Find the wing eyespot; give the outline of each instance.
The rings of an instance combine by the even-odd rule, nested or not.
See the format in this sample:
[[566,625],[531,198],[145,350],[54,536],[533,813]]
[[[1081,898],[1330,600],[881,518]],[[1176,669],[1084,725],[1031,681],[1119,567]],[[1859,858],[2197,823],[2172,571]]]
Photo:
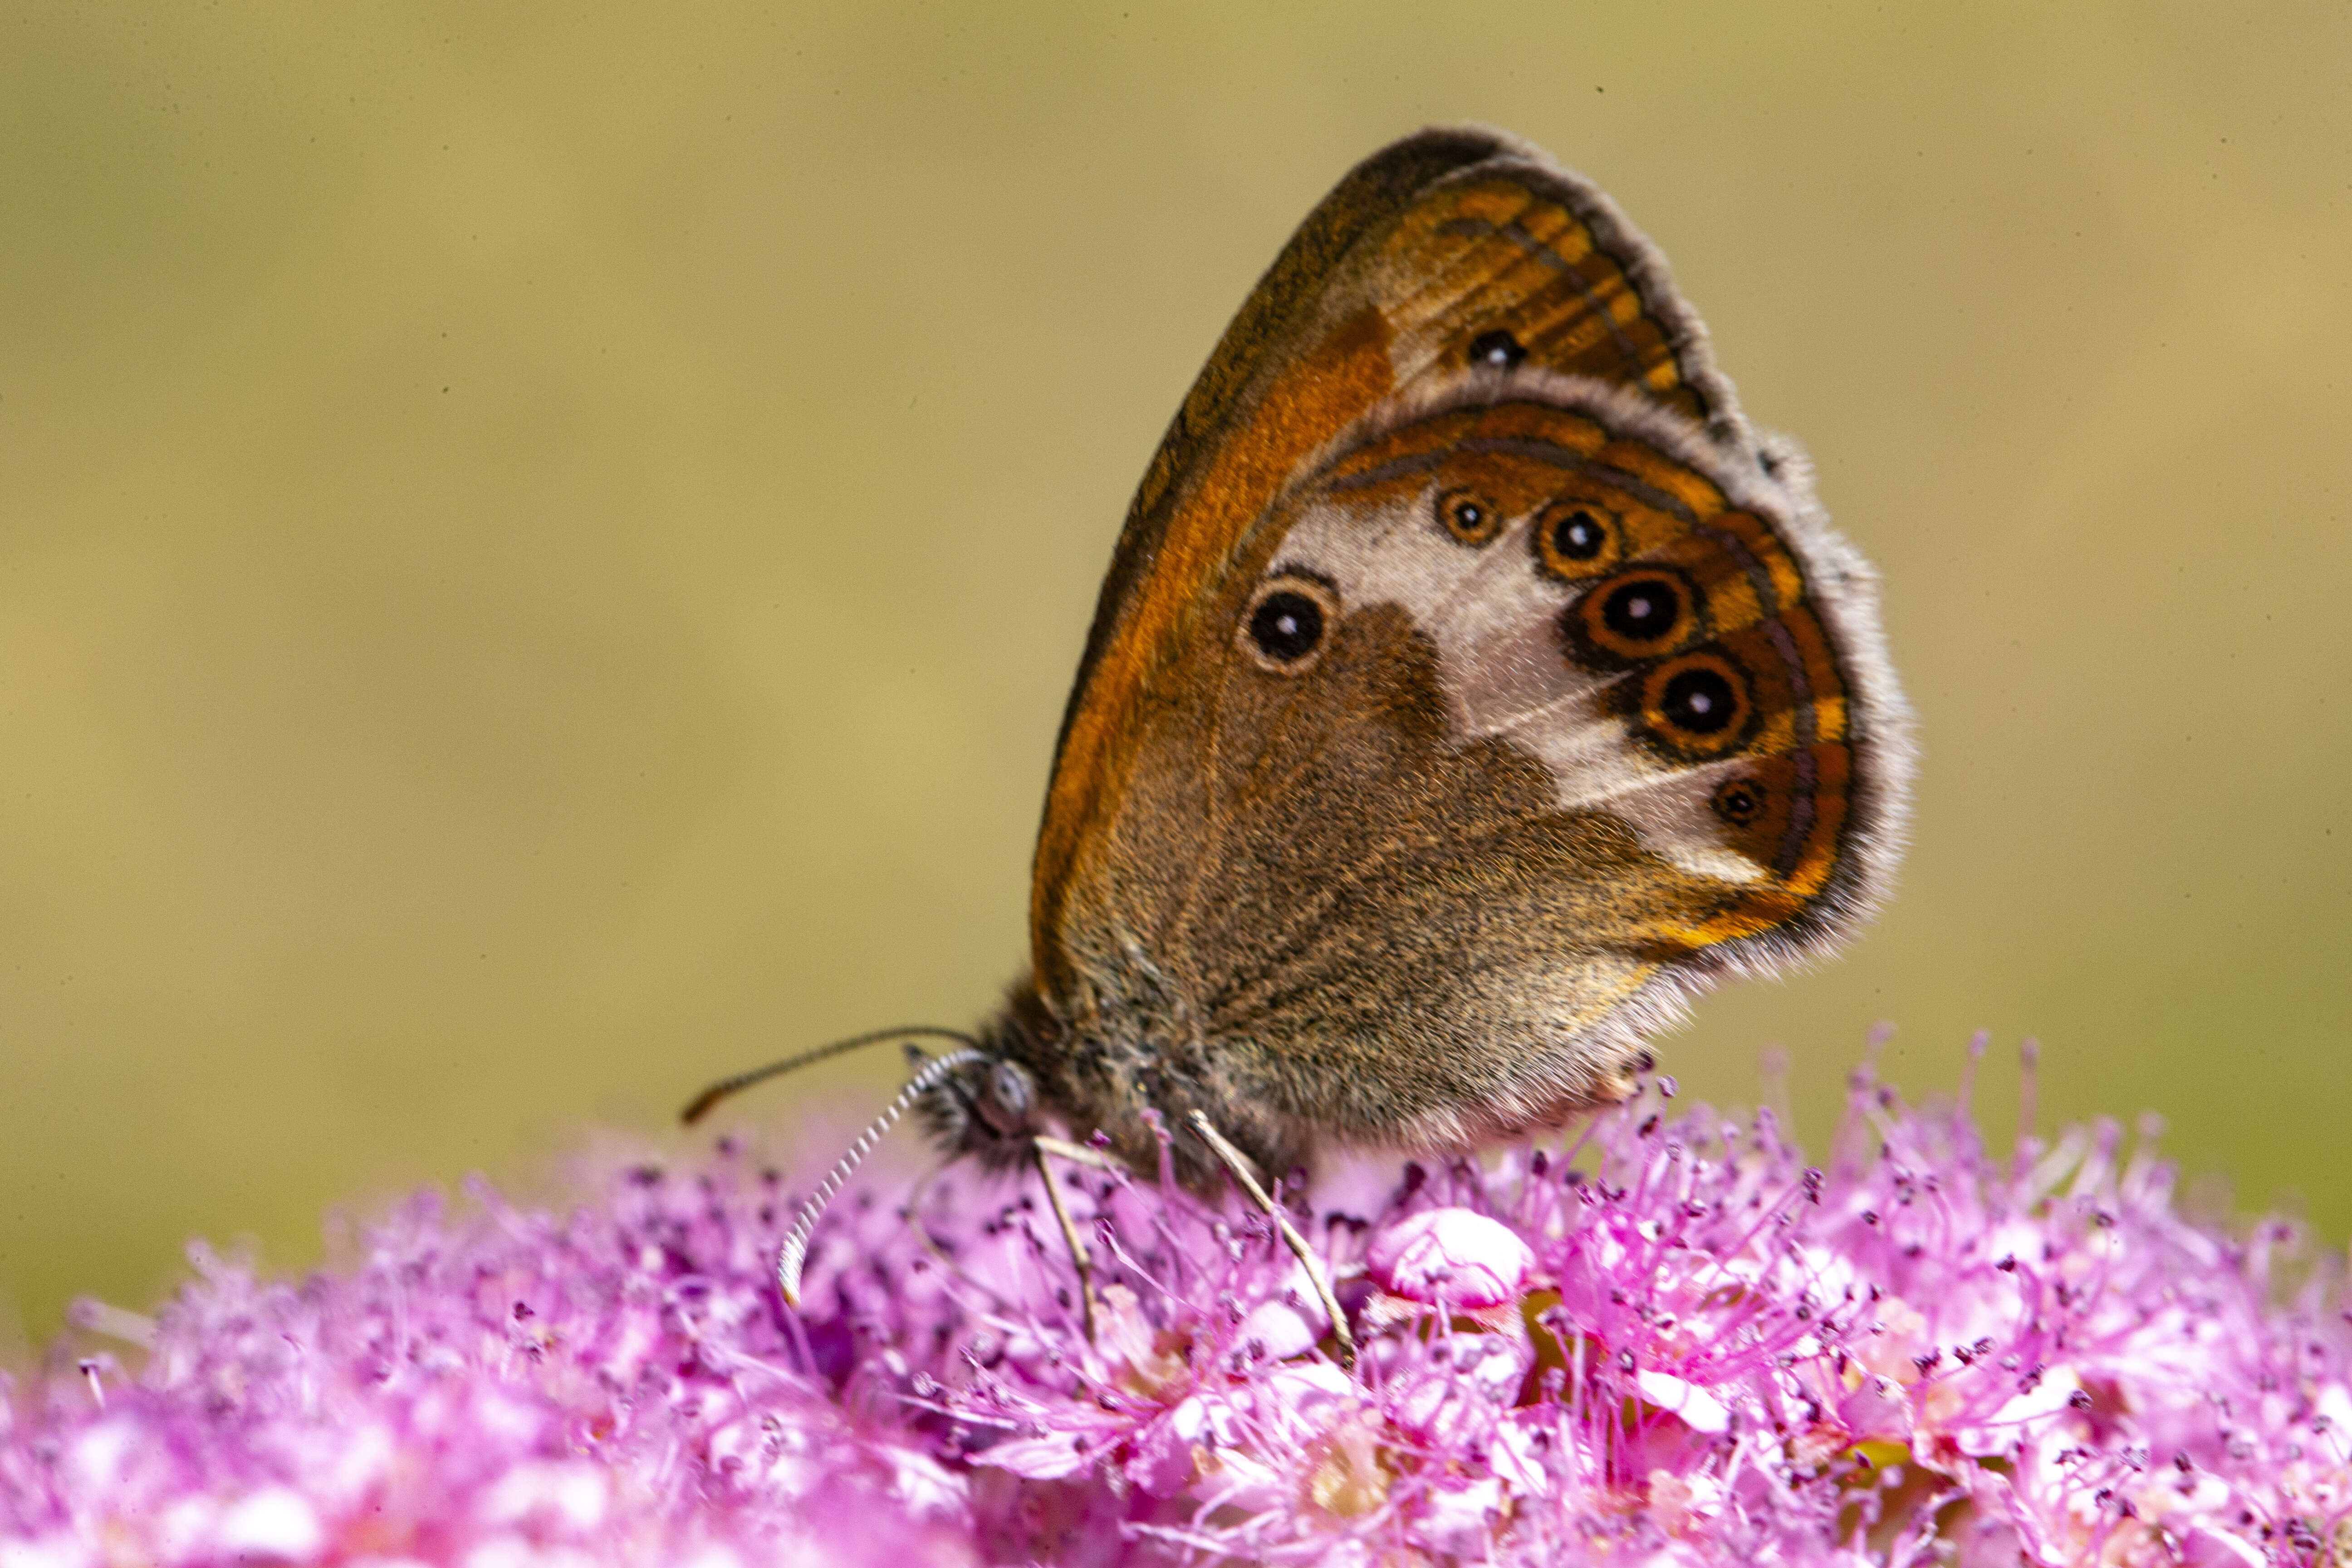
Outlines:
[[1499,510],[1475,490],[1465,488],[1453,488],[1439,494],[1433,505],[1434,520],[1455,542],[1476,548],[1492,541],[1501,531],[1505,521]]
[[1541,571],[1560,581],[1584,581],[1604,574],[1617,564],[1622,551],[1622,523],[1612,510],[1590,501],[1564,499],[1553,501],[1539,511],[1529,536]]
[[1727,781],[1717,789],[1710,800],[1710,806],[1717,816],[1733,827],[1744,828],[1752,825],[1762,816],[1769,802],[1769,792],[1760,779],[1740,776]]
[[[1718,647],[1700,647],[1662,662],[1647,671],[1641,681],[1640,721],[1646,736],[1679,760],[1702,760],[1731,754],[1751,738],[1756,718],[1751,679],[1745,668]],[[1718,791],[1717,810],[1732,803]],[[1760,797],[1751,805],[1750,816],[1762,805]]]
[[1663,566],[1636,566],[1601,580],[1563,612],[1561,625],[1571,658],[1592,668],[1615,668],[1667,656],[1701,639],[1706,634],[1704,601],[1695,585],[1679,571]]
[[1468,348],[1468,359],[1471,365],[1489,367],[1507,371],[1515,368],[1526,360],[1528,352],[1510,331],[1497,329],[1484,332],[1473,340]]
[[1259,584],[1242,616],[1237,634],[1237,646],[1263,669],[1280,675],[1299,675],[1315,664],[1339,618],[1339,605],[1328,586],[1303,575],[1280,574]]

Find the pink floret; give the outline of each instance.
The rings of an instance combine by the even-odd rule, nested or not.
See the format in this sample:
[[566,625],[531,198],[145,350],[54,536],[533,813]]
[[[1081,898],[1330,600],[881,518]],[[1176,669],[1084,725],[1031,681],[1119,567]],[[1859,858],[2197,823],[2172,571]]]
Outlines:
[[1493,1307],[1517,1300],[1535,1260],[1531,1247],[1506,1225],[1467,1207],[1450,1206],[1412,1213],[1378,1231],[1366,1251],[1366,1264],[1370,1276],[1388,1292],[1412,1301],[1473,1308]]
[[1346,1372],[1313,1285],[1260,1215],[1079,1167],[1059,1173],[1097,1267],[1097,1334],[1086,1337],[1078,1278],[1034,1179],[1000,1184],[960,1166],[928,1183],[881,1173],[819,1227],[800,1314],[781,1307],[771,1268],[797,1192],[736,1149],[585,1178],[570,1213],[519,1206],[479,1186],[454,1209],[428,1194],[375,1224],[349,1267],[278,1281],[197,1248],[194,1279],[152,1320],[90,1303],[48,1367],[0,1399],[0,1568],[252,1563],[578,1565],[1280,1563],[2305,1564],[2352,1560],[2352,1382],[2340,1264],[2279,1221],[2224,1235],[2174,1210],[2169,1167],[2105,1122],[1994,1158],[1959,1109],[1913,1110],[1862,1072],[1827,1166],[1810,1169],[1769,1117],[1672,1110],[1657,1090],[1600,1120],[1570,1154],[1528,1148],[1423,1170],[1341,1208],[1299,1213],[1363,1348]]

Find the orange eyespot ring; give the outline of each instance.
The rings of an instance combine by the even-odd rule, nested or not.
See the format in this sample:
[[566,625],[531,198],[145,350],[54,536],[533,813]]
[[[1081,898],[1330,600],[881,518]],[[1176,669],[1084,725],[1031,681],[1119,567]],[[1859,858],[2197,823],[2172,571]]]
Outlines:
[[[1646,672],[1641,685],[1641,721],[1649,736],[1681,759],[1719,757],[1736,751],[1750,738],[1756,716],[1747,670],[1720,649],[1706,647],[1664,661]],[[1722,812],[1733,785],[1717,792],[1717,809]],[[1759,790],[1749,808],[1750,818],[1764,803]]]
[[1596,584],[1564,613],[1561,623],[1573,658],[1601,668],[1618,667],[1670,654],[1705,635],[1704,603],[1696,588],[1682,573],[1667,567],[1645,566],[1624,570]]
[[1470,488],[1454,488],[1442,492],[1433,504],[1435,520],[1456,542],[1472,546],[1483,546],[1501,531],[1505,520],[1498,509]]
[[1539,511],[1529,535],[1540,568],[1553,578],[1580,582],[1598,576],[1615,567],[1622,550],[1621,523],[1614,512],[1593,502],[1563,498],[1549,504]]
[[1262,668],[1276,674],[1297,675],[1313,667],[1340,621],[1340,607],[1336,595],[1327,584],[1302,574],[1283,573],[1265,580],[1254,593],[1241,618],[1236,638],[1239,648]]

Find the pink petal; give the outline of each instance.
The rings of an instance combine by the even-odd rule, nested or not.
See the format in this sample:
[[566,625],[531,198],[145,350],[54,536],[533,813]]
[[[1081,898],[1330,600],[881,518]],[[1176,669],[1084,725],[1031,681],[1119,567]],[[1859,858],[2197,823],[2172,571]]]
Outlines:
[[1446,1207],[1418,1212],[1383,1229],[1371,1242],[1366,1259],[1373,1279],[1388,1292],[1415,1301],[1434,1303],[1441,1295],[1448,1307],[1486,1308],[1516,1300],[1535,1261],[1531,1250],[1517,1234],[1500,1222],[1464,1207]]

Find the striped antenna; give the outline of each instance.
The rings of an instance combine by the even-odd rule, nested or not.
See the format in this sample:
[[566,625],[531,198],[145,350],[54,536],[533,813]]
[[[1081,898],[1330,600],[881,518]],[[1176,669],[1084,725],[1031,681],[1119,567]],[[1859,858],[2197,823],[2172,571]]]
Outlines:
[[821,1047],[716,1082],[700,1092],[681,1112],[681,1121],[691,1126],[719,1102],[755,1084],[852,1050],[897,1038],[934,1037],[954,1040],[968,1047],[977,1047],[978,1042],[962,1031],[930,1026],[911,1026],[872,1031]]
[[869,1125],[823,1179],[798,1215],[781,1248],[776,1277],[786,1305],[798,1309],[802,1272],[812,1234],[820,1215],[856,1167],[901,1117],[919,1099],[950,1073],[961,1068],[991,1059],[985,1051],[967,1047],[927,1062],[875,1121]]

